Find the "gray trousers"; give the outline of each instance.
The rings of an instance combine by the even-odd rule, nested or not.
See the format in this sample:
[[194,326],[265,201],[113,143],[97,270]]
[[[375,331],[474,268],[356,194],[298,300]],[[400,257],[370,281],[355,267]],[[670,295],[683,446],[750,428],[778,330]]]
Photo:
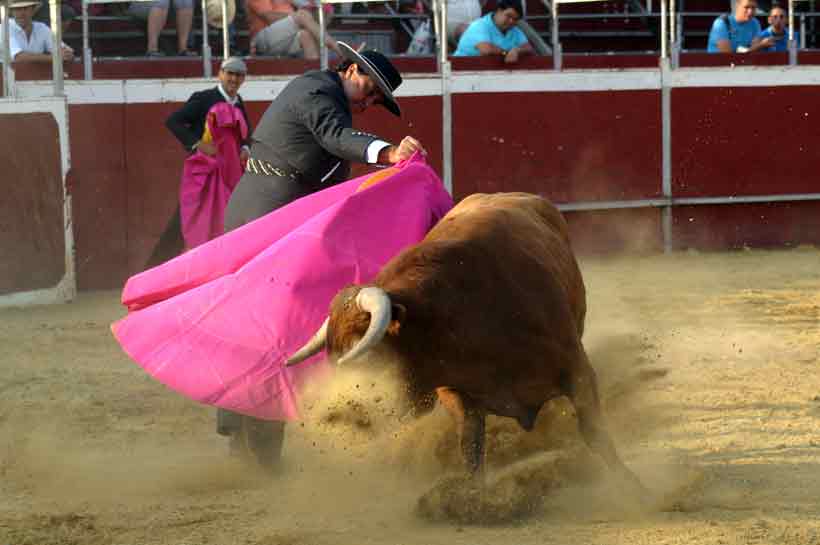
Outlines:
[[264,176],[246,172],[240,180],[231,195],[225,214],[225,232],[229,231],[265,215],[298,199],[314,192],[322,188],[298,182],[286,177]]
[[[289,178],[263,176],[246,172],[240,180],[230,198],[225,214],[225,233],[267,214],[297,199],[314,192],[313,188],[300,184]],[[217,433],[241,440],[263,466],[273,465],[280,458],[284,436],[285,422],[266,421],[219,408],[217,412]]]

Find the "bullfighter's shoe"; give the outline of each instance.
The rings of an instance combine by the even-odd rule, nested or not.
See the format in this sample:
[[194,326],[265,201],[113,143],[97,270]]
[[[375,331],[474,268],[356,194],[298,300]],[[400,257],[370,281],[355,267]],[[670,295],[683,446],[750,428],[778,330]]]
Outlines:
[[285,422],[281,421],[267,421],[249,417],[243,417],[243,426],[246,430],[247,442],[250,451],[254,456],[258,464],[266,470],[271,471],[278,469],[281,461],[284,440]]
[[[218,433],[229,436],[229,453],[232,457],[236,457],[248,462],[254,462],[267,471],[273,471],[278,468],[281,458],[284,439],[284,422],[262,420],[247,416],[230,413],[239,417],[238,426],[228,426],[218,427]],[[228,419],[222,419],[221,424],[228,422],[233,423]]]

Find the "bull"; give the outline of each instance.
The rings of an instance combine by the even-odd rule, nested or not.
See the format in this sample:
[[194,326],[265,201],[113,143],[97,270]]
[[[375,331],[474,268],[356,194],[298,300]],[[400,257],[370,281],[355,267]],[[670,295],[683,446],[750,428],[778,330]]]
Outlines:
[[456,421],[462,454],[469,472],[475,476],[483,468],[485,419],[488,414],[514,418],[524,430],[532,431],[539,409],[552,398],[565,395],[575,407],[580,434],[590,449],[600,455],[609,467],[644,492],[638,478],[623,464],[603,423],[596,377],[582,343],[586,306],[585,286],[570,244],[567,225],[559,210],[543,197],[524,193],[475,194],[458,203],[419,243],[404,250],[385,265],[370,285],[345,287],[332,299],[328,317],[313,337],[286,362],[292,366],[325,349],[334,362],[342,366],[378,347],[395,356],[414,403],[422,410],[435,395]]

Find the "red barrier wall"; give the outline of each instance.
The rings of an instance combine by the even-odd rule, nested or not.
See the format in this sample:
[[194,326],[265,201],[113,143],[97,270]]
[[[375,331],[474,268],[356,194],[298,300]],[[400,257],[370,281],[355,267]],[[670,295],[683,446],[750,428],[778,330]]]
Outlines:
[[459,198],[471,193],[515,190],[539,193],[557,202],[640,199],[660,196],[661,171],[661,124],[659,91],[609,91],[577,92],[460,94],[453,97],[453,118],[459,120],[453,130],[454,194]]
[[127,175],[125,158],[126,134],[123,105],[75,105],[69,107],[71,168],[68,177],[68,186],[72,196],[73,220],[78,286],[87,289],[106,288],[119,283],[127,269],[128,256]]
[[[453,94],[453,174],[456,199],[477,191],[531,191],[559,202],[648,199],[661,196],[661,95],[659,89],[606,91],[487,92]],[[73,198],[78,280],[80,289],[119,288],[128,276],[142,269],[176,205],[179,176],[185,153],[162,123],[178,103],[158,103],[70,105],[72,169],[69,176]],[[672,183],[675,197],[754,195],[817,192],[812,173],[818,171],[818,156],[810,151],[820,129],[820,107],[813,95],[816,87],[696,87],[672,89]],[[711,249],[820,242],[820,202],[746,205],[704,205],[673,208],[673,246]],[[662,248],[661,211],[657,207],[617,210],[567,213],[576,248],[582,253],[620,250],[657,251]],[[401,98],[404,116],[400,121],[377,108],[356,120],[357,126],[394,141],[409,133],[421,138],[429,151],[433,167],[441,173],[442,103],[439,95]],[[254,125],[267,106],[266,102],[249,102],[249,111]]]
[[0,114],[0,177],[3,181],[0,202],[0,294],[49,288],[57,284],[65,274],[65,238],[61,156],[58,127],[54,117],[48,113]]
[[820,141],[820,103],[817,99],[817,88],[804,86],[761,88],[681,88],[672,90],[672,134],[673,194],[678,197],[758,195],[819,192],[815,173],[820,171],[820,158],[812,143]]
[[673,229],[675,236],[673,245],[674,249],[695,248],[705,250],[720,250],[750,247],[772,247],[795,246],[802,244],[820,244],[820,201],[792,202],[673,207]]

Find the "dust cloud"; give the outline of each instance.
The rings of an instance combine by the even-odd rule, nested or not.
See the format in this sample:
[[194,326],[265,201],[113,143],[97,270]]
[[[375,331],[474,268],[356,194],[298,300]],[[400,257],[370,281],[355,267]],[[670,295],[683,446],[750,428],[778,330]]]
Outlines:
[[344,370],[305,395],[305,420],[288,426],[283,467],[270,475],[229,457],[226,442],[214,432],[214,409],[197,405],[157,383],[123,355],[108,331],[108,324],[122,315],[117,293],[84,293],[72,304],[0,311],[0,541],[4,545],[54,544],[261,545],[353,544],[594,543],[753,543],[820,544],[820,510],[815,499],[820,480],[820,274],[820,250],[808,247],[785,251],[744,251],[716,254],[690,252],[661,256],[582,259],[589,303],[585,345],[598,374],[607,426],[623,459],[650,491],[650,497],[635,497],[581,441],[571,405],[560,398],[543,407],[533,432],[524,433],[510,419],[492,418],[488,422],[485,488],[464,479],[453,422],[439,407],[419,418],[409,415],[390,361]]

